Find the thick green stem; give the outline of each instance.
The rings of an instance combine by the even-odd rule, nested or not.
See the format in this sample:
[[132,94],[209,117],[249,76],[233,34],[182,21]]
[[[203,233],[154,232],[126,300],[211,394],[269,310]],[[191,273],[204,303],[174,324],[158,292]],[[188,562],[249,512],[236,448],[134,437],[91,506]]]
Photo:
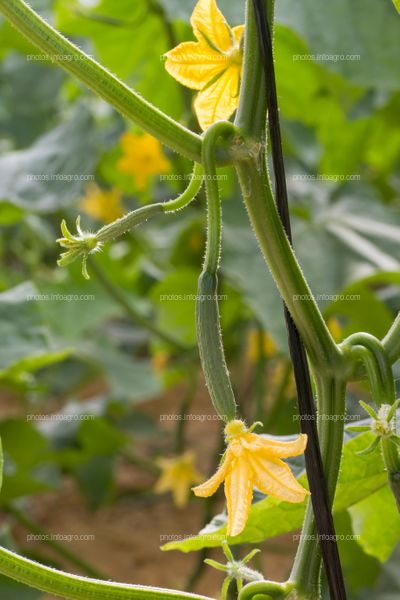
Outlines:
[[201,155],[201,138],[172,119],[145,100],[102,66],[69,41],[38,15],[22,0],[0,0],[0,12],[25,36],[51,60],[75,76],[122,114],[132,120],[140,127],[156,137],[163,143],[190,159],[199,160]]
[[342,362],[341,352],[336,345],[324,321],[291,247],[282,225],[271,190],[263,150],[258,161],[252,159],[238,162],[236,166],[242,189],[245,204],[254,230],[266,262],[276,282],[278,288],[288,308],[299,331],[311,361],[315,368],[329,373],[339,369]]
[[[345,416],[345,385],[341,380],[334,377],[316,376],[318,407],[318,429],[320,441],[322,459],[327,482],[330,504],[332,508],[339,471],[342,451]],[[320,585],[321,555],[311,501],[309,501],[294,564],[290,578],[310,600],[315,600],[320,597]]]
[[0,547],[0,573],[19,582],[47,593],[71,600],[198,600],[212,600],[208,597],[171,590],[96,580],[66,573],[40,564]]

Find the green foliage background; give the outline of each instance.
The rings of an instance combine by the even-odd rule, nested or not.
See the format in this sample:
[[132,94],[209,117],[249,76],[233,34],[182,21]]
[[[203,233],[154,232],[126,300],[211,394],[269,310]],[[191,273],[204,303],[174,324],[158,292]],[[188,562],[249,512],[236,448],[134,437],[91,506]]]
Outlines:
[[[96,420],[68,427],[41,427],[23,418],[2,420],[0,427],[6,458],[3,490],[0,501],[6,511],[9,505],[59,486],[63,473],[73,474],[92,508],[113,498],[116,457],[144,424],[137,404],[187,379],[187,357],[130,318],[96,279],[83,282],[78,264],[62,270],[56,267],[60,219],[72,222],[79,212],[78,202],[86,185],[84,181],[34,181],[26,175],[75,174],[94,177],[103,188],[117,185],[123,191],[125,208],[172,197],[180,191],[180,184],[154,180],[146,194],[139,194],[130,180],[116,171],[119,137],[131,125],[52,64],[25,58],[38,53],[6,23],[0,22],[0,50],[0,387],[18,399],[25,414],[49,412],[55,406],[64,412],[95,411]],[[399,17],[389,0],[337,0],[322,4],[317,0],[277,0],[276,65],[296,253],[325,316],[339,321],[342,336],[361,330],[383,337],[400,306],[400,172],[400,124]],[[101,0],[94,4],[68,0],[32,0],[31,5],[166,113],[196,128],[195,117],[187,112],[191,92],[185,91],[165,72],[162,55],[170,47],[171,27],[177,42],[192,38],[188,21],[195,2],[188,0]],[[189,349],[195,344],[194,302],[159,302],[162,294],[194,294],[202,258],[205,215],[203,196],[187,210],[172,217],[161,217],[106,248],[95,259],[139,314]],[[339,542],[351,599],[377,598],[387,600],[400,597],[400,581],[398,568],[400,528],[379,455],[358,458],[356,451],[368,443],[360,435],[347,443],[336,504],[338,530],[345,536],[355,532],[360,539]],[[222,303],[224,339],[234,379],[238,371],[248,330],[263,327],[276,342],[278,358],[284,360],[287,353],[280,298],[260,256],[231,172],[222,186],[224,205],[223,289],[229,300]],[[242,541],[250,544],[300,527],[304,507],[296,505],[282,505],[268,498],[256,503]],[[294,397],[286,397],[272,433],[294,433]],[[39,598],[41,594],[1,579],[0,596],[6,600]],[[232,24],[243,22],[243,1],[221,0],[219,4]],[[77,402],[81,390],[101,377],[107,390],[85,403]],[[161,374],[153,369],[152,357],[167,352],[170,362]],[[165,151],[178,173],[189,173],[191,165]],[[176,545],[185,552],[208,544],[199,538]],[[357,413],[357,396],[366,392],[362,387],[349,398],[349,413]],[[158,423],[147,423],[148,435],[157,435]],[[224,524],[221,516],[209,526],[217,530]],[[93,228],[101,225],[84,216],[84,223]],[[61,294],[56,302],[42,299],[51,294]],[[325,55],[325,59],[305,60],[307,55]],[[359,60],[344,60],[345,55],[359,55]],[[3,544],[13,543],[3,532]],[[75,299],[82,294],[95,299]]]

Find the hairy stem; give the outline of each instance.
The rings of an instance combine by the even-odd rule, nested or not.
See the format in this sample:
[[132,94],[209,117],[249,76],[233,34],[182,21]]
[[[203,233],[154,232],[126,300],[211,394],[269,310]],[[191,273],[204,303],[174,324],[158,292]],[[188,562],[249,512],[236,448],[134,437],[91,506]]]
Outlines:
[[102,66],[72,43],[45,21],[22,0],[0,0],[0,11],[13,25],[16,29],[26,37],[51,60],[75,76],[122,114],[132,120],[140,127],[156,137],[163,143],[179,153],[193,160],[199,160],[201,155],[201,138],[196,134],[185,128],[145,100]]
[[242,189],[244,201],[254,230],[266,262],[275,280],[281,295],[299,331],[311,361],[314,367],[329,372],[340,368],[342,361],[342,355],[334,342],[319,310],[284,231],[271,190],[263,151],[259,160],[252,159],[235,163]]
[[47,593],[71,600],[198,600],[213,600],[208,597],[171,590],[117,583],[92,579],[66,573],[40,564],[1,547],[0,548],[0,573],[19,582]]

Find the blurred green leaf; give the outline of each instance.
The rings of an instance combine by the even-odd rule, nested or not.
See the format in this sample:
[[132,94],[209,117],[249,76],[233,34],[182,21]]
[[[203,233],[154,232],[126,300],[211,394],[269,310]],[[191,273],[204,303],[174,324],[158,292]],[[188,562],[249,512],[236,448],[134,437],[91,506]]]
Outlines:
[[7,345],[2,345],[0,349],[0,376],[4,378],[18,376],[25,372],[31,372],[65,358],[70,353],[68,349],[59,351],[52,342],[48,330],[43,322],[36,298],[38,293],[37,289],[29,281],[0,294],[0,337],[8,341]]
[[[353,83],[391,90],[398,88],[400,78],[397,66],[397,52],[400,24],[389,1],[363,0],[339,0],[326,4],[322,10],[318,0],[304,0],[301,4],[291,0],[281,0],[277,5],[277,21],[289,26],[302,35],[310,47],[310,53],[331,56],[338,56],[337,60],[326,58],[324,63],[328,68],[340,73]],[[351,60],[340,57],[360,54],[360,60]]]
[[98,152],[98,140],[93,121],[87,110],[82,106],[74,111],[67,120],[37,139],[32,146],[26,149],[9,152],[0,157],[1,199],[9,201],[19,207],[32,211],[51,212],[71,204],[79,199],[88,181],[93,178],[93,170]]
[[382,562],[387,560],[400,540],[400,520],[399,515],[393,495],[388,486],[384,487],[355,505],[349,508],[354,534],[359,536],[358,542],[366,553],[376,558]]

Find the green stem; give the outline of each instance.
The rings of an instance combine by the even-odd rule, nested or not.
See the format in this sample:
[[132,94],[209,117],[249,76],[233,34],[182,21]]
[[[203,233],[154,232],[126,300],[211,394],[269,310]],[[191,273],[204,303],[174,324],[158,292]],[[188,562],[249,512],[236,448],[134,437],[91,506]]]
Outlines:
[[389,359],[392,364],[397,361],[400,357],[400,312],[396,318],[394,322],[386,335],[382,341],[385,349],[387,353]]
[[150,218],[158,214],[163,213],[167,214],[174,213],[187,207],[196,197],[203,183],[203,166],[199,163],[195,163],[194,168],[189,180],[189,184],[182,194],[168,201],[161,203],[156,203],[145,206],[128,213],[110,224],[104,226],[95,233],[96,240],[101,243],[105,243],[111,241],[127,232],[138,225],[146,221]]
[[40,526],[14,506],[8,504],[5,509],[23,526],[34,534],[41,537],[40,541],[50,548],[54,550],[62,557],[81,570],[84,574],[97,579],[107,580],[109,577],[103,574],[73,552],[69,550],[63,545],[54,540],[52,540],[50,535]]
[[287,597],[295,590],[295,586],[292,582],[280,583],[269,581],[261,581],[259,582],[252,582],[243,587],[238,597],[238,600],[255,600],[282,599]]
[[331,335],[325,323],[299,265],[283,228],[271,190],[266,165],[264,151],[261,160],[257,161],[253,159],[237,162],[236,167],[241,185],[245,204],[254,230],[266,262],[275,280],[280,293],[299,331],[311,361],[316,369],[327,372],[339,371],[342,364],[342,356]]
[[199,160],[201,155],[201,138],[172,119],[145,100],[102,66],[82,51],[46,22],[27,5],[23,0],[0,0],[0,11],[13,25],[18,31],[28,38],[30,42],[36,46],[54,62],[75,76],[122,114],[132,120],[140,127],[156,137],[163,143],[190,159]]
[[[239,104],[235,119],[235,124],[245,137],[249,138],[264,144],[264,135],[266,116],[266,99],[265,94],[259,92],[265,88],[264,77],[258,43],[256,25],[253,5],[251,0],[246,0],[246,12],[244,40],[244,52],[242,81],[239,100]],[[266,0],[271,17],[273,13],[273,0]]]
[[[318,426],[322,460],[327,482],[330,504],[332,508],[339,471],[342,452],[344,423],[345,419],[345,385],[339,378],[316,375],[316,379],[319,421]],[[306,597],[312,600],[319,598],[320,589],[321,553],[317,534],[311,501],[309,501],[301,534],[301,538],[290,578],[302,591]]]
[[127,461],[141,469],[157,476],[160,476],[161,470],[156,463],[152,461],[137,454],[128,448],[123,451],[123,455]]
[[221,419],[228,422],[236,417],[236,402],[227,368],[221,334],[218,295],[218,269],[220,256],[221,236],[221,208],[216,168],[216,156],[217,142],[221,139],[231,138],[237,130],[232,123],[220,121],[214,124],[204,133],[202,152],[202,162],[205,174],[205,183],[207,198],[207,240],[203,270],[199,278],[198,291],[196,302],[196,326],[199,351],[204,374],[214,407]]
[[[356,370],[357,366],[357,360],[362,361],[366,371],[372,394],[373,401],[379,406],[383,404],[390,406],[394,405],[396,392],[390,359],[383,343],[372,335],[365,333],[357,333],[352,335],[341,344],[350,365]],[[381,444],[382,452],[385,465],[388,475],[389,483],[400,511],[400,457],[399,450],[390,439],[381,438]]]
[[213,600],[208,597],[171,590],[135,585],[124,584],[87,578],[66,573],[43,565],[0,547],[0,573],[19,582],[47,593],[71,600],[199,600]]

